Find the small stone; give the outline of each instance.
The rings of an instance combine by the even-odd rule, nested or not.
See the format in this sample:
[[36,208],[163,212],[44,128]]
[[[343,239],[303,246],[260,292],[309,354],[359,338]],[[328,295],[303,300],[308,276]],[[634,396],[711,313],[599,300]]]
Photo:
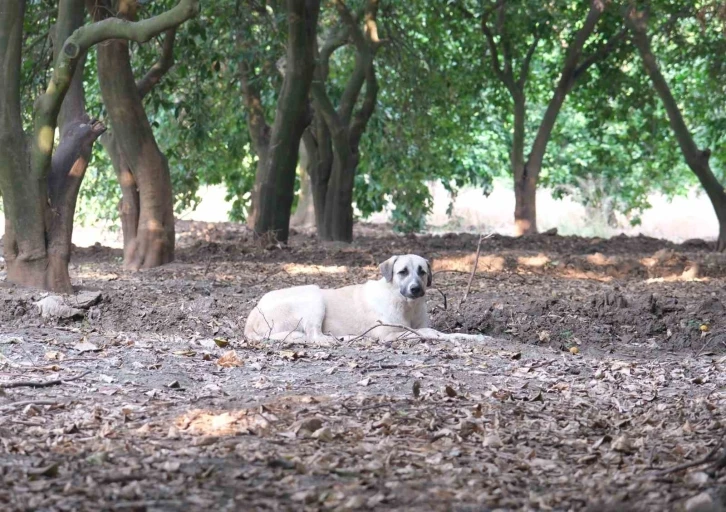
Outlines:
[[320,441],[327,442],[332,440],[333,436],[331,430],[327,427],[323,427],[314,431],[311,437]]
[[700,471],[689,473],[686,476],[686,480],[689,484],[697,486],[703,486],[709,482],[710,478],[707,473]]
[[611,446],[613,450],[618,452],[625,453],[629,453],[633,451],[631,443],[629,439],[626,435],[621,435],[613,441]]
[[685,508],[684,506],[686,512],[715,512],[716,508],[714,506],[713,500],[709,494],[705,492],[701,493],[688,499],[685,503]]

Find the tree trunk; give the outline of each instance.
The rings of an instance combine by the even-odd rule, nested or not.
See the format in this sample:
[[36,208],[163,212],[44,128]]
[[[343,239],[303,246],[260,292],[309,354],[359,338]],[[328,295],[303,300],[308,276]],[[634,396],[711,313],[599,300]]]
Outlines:
[[356,160],[351,153],[340,155],[335,155],[332,175],[328,185],[324,216],[325,228],[323,239],[334,241],[351,242],[353,238],[353,209],[352,205],[353,197],[354,180],[357,164]]
[[266,159],[260,158],[253,193],[253,207],[249,221],[257,236],[268,236],[275,240],[284,242],[288,240],[291,209],[294,197],[294,185],[300,140],[309,121],[307,117],[307,99],[315,66],[314,49],[320,0],[287,0],[288,37],[285,75],[277,104],[275,119],[271,129],[267,149],[269,153]]
[[2,192],[6,226],[4,240],[4,257],[6,261],[8,281],[26,286],[45,288],[46,280],[47,256],[44,225],[45,205],[41,197],[44,190],[39,181],[31,177],[29,148],[23,132],[20,109],[20,78],[23,24],[25,9],[25,0],[0,0],[0,78],[0,188]]
[[726,251],[726,190],[713,173],[709,161],[711,152],[707,149],[702,150],[698,148],[689,129],[686,124],[679,107],[665,78],[659,68],[656,57],[653,53],[647,31],[648,18],[646,13],[640,13],[631,8],[626,14],[625,20],[633,34],[633,41],[638,50],[647,73],[666,110],[670,124],[685,160],[688,166],[697,177],[704,188],[714,208],[719,224],[719,233],[717,243],[717,251]]
[[[102,96],[107,109],[113,131],[113,142],[106,144],[121,184],[124,197],[121,205],[124,236],[124,265],[133,270],[156,267],[174,261],[175,234],[172,187],[168,163],[157,144],[143,105],[141,94],[137,87],[130,61],[128,41],[116,39],[98,46],[98,75]],[[94,10],[94,19],[101,20],[109,17],[111,12],[119,12],[122,19],[135,20],[135,15],[132,7],[117,9],[107,0],[100,8]],[[118,7],[125,7],[129,0],[119,0]]]
[[524,154],[526,111],[526,99],[523,92],[514,90],[512,94],[514,106],[514,117],[512,151],[510,157],[511,164],[514,181],[515,201],[515,234],[519,236],[534,232],[536,232],[536,192],[537,182],[531,178],[525,163]]
[[328,239],[327,229],[325,221],[325,207],[327,198],[328,184],[332,171],[334,158],[330,133],[324,120],[320,115],[316,115],[312,125],[315,130],[315,137],[306,132],[303,137],[308,152],[316,155],[310,167],[310,173],[314,208],[316,231],[320,239]]
[[[70,260],[73,223],[77,198],[90,157],[93,144],[105,129],[101,123],[91,121],[86,113],[82,80],[85,55],[80,55],[75,70],[58,115],[60,130],[60,143],[52,157],[50,170],[46,181],[31,179],[23,183],[25,177],[15,177],[10,185],[10,192],[5,194],[6,202],[8,233],[5,243],[5,253],[8,264],[8,279],[12,282],[26,286],[49,289],[53,291],[69,293],[73,290],[68,270]],[[84,0],[60,0],[58,20],[54,29],[53,52],[56,59],[66,39],[83,24],[84,12]],[[24,241],[17,228],[26,225],[34,235],[33,250],[23,249]],[[5,148],[18,154],[28,153],[24,140],[15,145]],[[18,200],[29,207],[18,212],[15,208]],[[11,190],[19,190],[18,185],[24,190],[20,195]],[[22,170],[23,166],[16,163],[14,168]],[[28,157],[21,158],[28,163]],[[29,176],[31,169],[25,169]]]
[[109,156],[120,186],[122,195],[118,207],[121,223],[124,248],[124,261],[131,261],[133,255],[132,250],[135,243],[138,228],[140,212],[140,200],[138,186],[134,177],[119,148],[113,135],[109,133],[102,137],[101,141]]

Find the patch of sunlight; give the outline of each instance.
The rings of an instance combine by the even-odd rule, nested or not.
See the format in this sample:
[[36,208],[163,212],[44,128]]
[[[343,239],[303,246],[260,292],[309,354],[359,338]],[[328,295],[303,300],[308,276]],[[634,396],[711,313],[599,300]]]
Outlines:
[[[435,260],[433,266],[435,272],[446,270],[452,271],[471,272],[474,264],[475,257],[474,253],[466,256],[441,258]],[[480,255],[477,271],[496,272],[504,270],[506,261],[504,257],[495,255]]]
[[586,272],[578,270],[569,269],[565,269],[558,277],[569,279],[578,280],[590,280],[602,282],[611,282],[614,278],[611,276],[605,276],[596,274],[593,272]]
[[538,254],[540,255],[527,257],[524,256],[516,258],[519,265],[530,267],[542,267],[551,261],[550,258],[543,254]]
[[283,268],[289,275],[308,275],[331,274],[344,274],[348,272],[348,266],[327,266],[315,265],[293,264],[286,264]]
[[174,424],[178,429],[195,435],[210,436],[230,436],[242,434],[259,434],[270,428],[278,419],[275,415],[269,412],[260,412],[256,409],[244,409],[235,411],[228,411],[216,413],[211,411],[197,410],[191,411],[177,418]]
[[55,130],[49,126],[43,126],[39,131],[37,137],[37,142],[39,149],[45,153],[51,153],[53,148]]
[[602,253],[596,253],[586,257],[586,260],[591,264],[599,266],[613,265],[618,262],[617,258],[604,256]]

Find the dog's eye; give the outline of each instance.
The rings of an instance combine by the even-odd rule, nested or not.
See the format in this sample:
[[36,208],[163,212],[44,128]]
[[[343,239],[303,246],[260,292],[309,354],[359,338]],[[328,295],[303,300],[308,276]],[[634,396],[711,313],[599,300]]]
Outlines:
[[406,267],[398,272],[398,274],[402,276],[406,276],[408,274],[408,270]]
[[421,267],[419,267],[418,272],[419,275],[421,276],[426,275],[426,271]]

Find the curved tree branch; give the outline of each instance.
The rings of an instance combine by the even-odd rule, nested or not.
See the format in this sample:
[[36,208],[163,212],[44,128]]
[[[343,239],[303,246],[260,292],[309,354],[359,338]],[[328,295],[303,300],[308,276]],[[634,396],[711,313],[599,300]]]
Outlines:
[[519,77],[517,81],[517,85],[521,91],[523,90],[527,80],[531,61],[539,43],[540,39],[540,35],[535,35],[534,39],[532,43],[529,47],[520,67]]
[[362,104],[359,110],[352,119],[349,138],[351,149],[357,153],[360,141],[370,119],[375,109],[379,88],[376,76],[375,65],[371,63],[366,74],[366,93]]
[[46,92],[36,100],[32,149],[31,150],[31,172],[36,179],[45,179],[49,171],[59,110],[70,84],[80,57],[91,47],[103,41],[111,39],[124,39],[142,43],[149,41],[153,37],[180,24],[197,15],[199,8],[199,0],[180,0],[177,5],[164,13],[142,21],[130,22],[117,18],[110,18],[84,26],[78,29],[66,40],[58,57]]
[[166,32],[162,46],[162,52],[159,59],[140,80],[137,81],[137,89],[141,98],[145,97],[174,65],[174,46],[177,30],[177,26]]

